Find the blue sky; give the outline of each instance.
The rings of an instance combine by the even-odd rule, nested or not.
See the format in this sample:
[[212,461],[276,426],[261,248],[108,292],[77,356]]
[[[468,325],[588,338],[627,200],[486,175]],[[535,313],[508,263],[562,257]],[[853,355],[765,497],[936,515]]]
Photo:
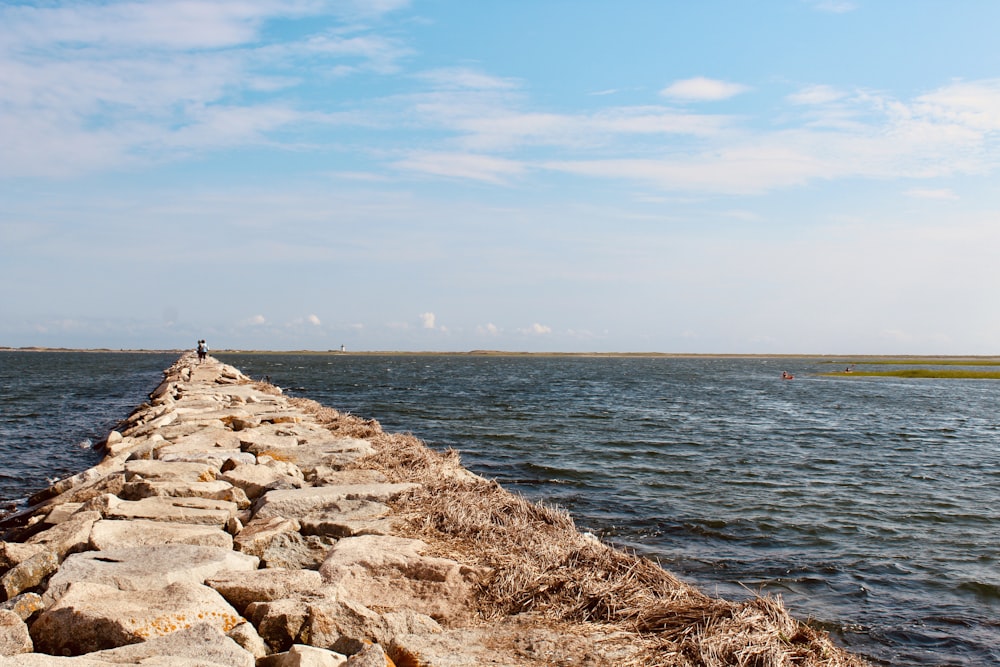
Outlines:
[[205,337],[214,348],[412,350],[644,351],[716,353],[997,354],[1000,337],[1000,261],[1000,50],[994,46],[1000,3],[871,0],[665,1],[520,0],[472,2],[449,0],[140,2],[48,2],[0,3],[0,345],[177,349]]

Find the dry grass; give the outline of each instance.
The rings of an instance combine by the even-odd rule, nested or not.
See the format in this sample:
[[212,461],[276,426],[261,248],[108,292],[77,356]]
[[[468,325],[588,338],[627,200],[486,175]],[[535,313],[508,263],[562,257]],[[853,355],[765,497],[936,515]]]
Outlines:
[[[827,635],[791,618],[778,598],[756,597],[739,603],[710,597],[682,582],[652,561],[614,549],[580,533],[565,511],[530,502],[464,470],[456,452],[436,453],[410,434],[386,434],[379,429],[368,438],[377,452],[356,463],[357,467],[380,470],[393,482],[419,482],[421,487],[394,502],[394,514],[404,520],[409,535],[426,541],[434,552],[489,571],[478,598],[479,612],[484,621],[493,623],[528,613],[554,627],[570,624],[589,624],[606,632],[610,628],[624,633],[620,641],[641,647],[632,659],[615,662],[621,667],[700,666],[779,667],[863,667],[869,663],[836,647]],[[377,425],[321,407],[324,424],[334,432],[375,430]]]

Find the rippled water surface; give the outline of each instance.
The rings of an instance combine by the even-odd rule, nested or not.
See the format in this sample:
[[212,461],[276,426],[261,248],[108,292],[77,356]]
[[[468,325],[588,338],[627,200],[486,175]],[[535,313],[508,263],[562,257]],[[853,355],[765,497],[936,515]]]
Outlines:
[[[889,665],[1000,665],[1000,575],[997,530],[1000,525],[1000,418],[997,413],[1000,382],[822,376],[831,366],[800,360],[732,359],[349,356],[220,355],[221,359],[258,378],[266,376],[291,394],[312,398],[338,409],[378,420],[387,431],[410,431],[435,448],[456,448],[469,468],[531,498],[553,502],[569,509],[580,527],[660,560],[666,567],[713,593],[736,598],[757,590],[781,595],[794,614],[828,628],[843,644]],[[82,452],[73,448],[83,434],[69,427],[92,418],[76,410],[98,403],[123,403],[93,433],[100,434],[142,400],[125,390],[114,372],[98,379],[82,367],[29,371],[51,380],[24,383],[25,392],[63,381],[78,400],[61,403],[57,413],[13,418],[5,401],[0,414],[0,432],[6,448],[30,431],[48,431],[43,440],[71,460]],[[175,357],[145,360],[155,368],[140,391],[149,392]],[[49,460],[16,459],[50,475]],[[793,382],[779,380],[782,369],[797,375]],[[6,402],[9,374],[0,368]]]

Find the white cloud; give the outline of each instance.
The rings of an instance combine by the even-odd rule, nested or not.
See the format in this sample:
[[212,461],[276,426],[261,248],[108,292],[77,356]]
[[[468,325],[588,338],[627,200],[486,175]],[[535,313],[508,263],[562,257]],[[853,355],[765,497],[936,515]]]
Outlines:
[[476,330],[478,334],[483,335],[496,336],[500,334],[500,330],[495,324],[491,323],[487,323],[486,325],[479,325]]
[[828,104],[842,99],[847,95],[844,92],[827,85],[811,85],[803,88],[787,97],[789,102],[796,105],[819,105]]
[[430,83],[437,89],[451,90],[458,89],[483,90],[514,90],[520,86],[515,80],[496,77],[473,69],[461,67],[453,67],[430,70],[417,74],[418,78]]
[[242,324],[247,325],[257,326],[262,325],[267,323],[266,319],[263,315],[257,314],[243,321]]
[[740,84],[702,77],[695,77],[690,79],[678,80],[660,91],[661,96],[681,101],[721,101],[748,91],[750,87]]
[[393,166],[399,169],[432,175],[475,180],[496,184],[507,183],[508,177],[520,175],[524,170],[524,165],[516,161],[484,155],[456,153],[415,153],[404,159],[396,161]]
[[316,314],[311,314],[305,319],[311,324],[316,326],[320,326],[321,324],[320,318]]
[[533,323],[530,327],[517,330],[522,334],[531,335],[547,335],[552,333],[552,327],[538,323]]
[[435,329],[436,325],[436,317],[434,313],[430,312],[426,312],[419,315],[423,328],[428,329]]

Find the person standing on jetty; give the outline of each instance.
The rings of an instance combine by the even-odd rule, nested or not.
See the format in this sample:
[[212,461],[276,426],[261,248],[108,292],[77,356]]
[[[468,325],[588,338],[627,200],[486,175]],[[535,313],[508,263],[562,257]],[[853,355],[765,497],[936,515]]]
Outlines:
[[199,363],[203,362],[207,358],[208,348],[206,341],[203,339],[198,341],[197,348],[197,352]]

